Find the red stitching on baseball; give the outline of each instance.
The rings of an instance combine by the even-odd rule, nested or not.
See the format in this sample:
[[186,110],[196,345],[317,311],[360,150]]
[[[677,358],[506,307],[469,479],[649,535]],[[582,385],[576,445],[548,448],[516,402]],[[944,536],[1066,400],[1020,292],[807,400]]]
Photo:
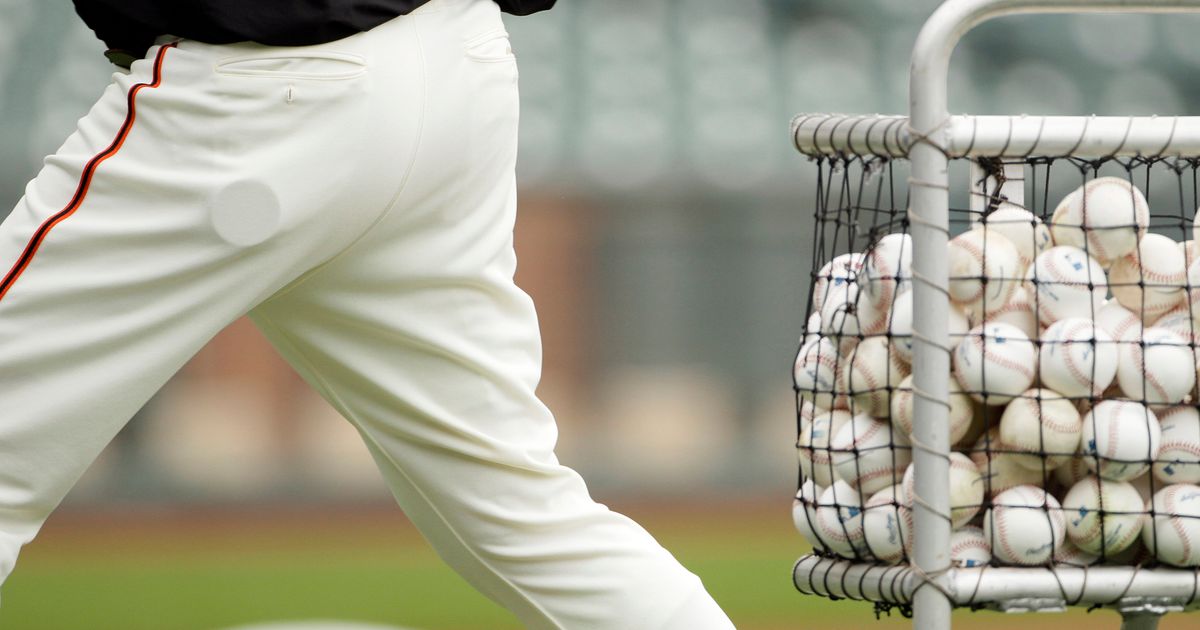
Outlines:
[[[1022,363],[1011,361],[1004,357],[997,355],[994,351],[989,352],[986,346],[984,339],[986,332],[977,335],[973,335],[973,344],[980,350],[981,358],[991,361],[1000,367],[1006,368],[1017,372],[1023,376],[1030,379],[1036,377],[1029,366]],[[994,340],[991,345],[997,345]]]
[[1164,498],[1164,506],[1168,512],[1167,519],[1180,537],[1183,550],[1183,555],[1184,563],[1191,556],[1191,544],[1186,530],[1176,517],[1177,506],[1175,504],[1175,496],[1182,486],[1173,486],[1168,488]]

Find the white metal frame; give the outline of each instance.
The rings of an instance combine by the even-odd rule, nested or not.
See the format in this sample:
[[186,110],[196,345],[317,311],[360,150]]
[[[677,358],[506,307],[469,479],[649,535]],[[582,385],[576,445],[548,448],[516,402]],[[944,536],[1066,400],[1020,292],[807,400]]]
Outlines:
[[1121,610],[1128,630],[1154,628],[1162,613],[1198,605],[1198,571],[1120,568],[1058,569],[951,569],[948,541],[950,536],[948,485],[947,381],[950,365],[946,256],[948,239],[949,159],[959,157],[1161,155],[1200,156],[1200,117],[1134,117],[949,116],[947,95],[949,59],[961,38],[979,24],[1001,16],[1035,13],[1155,13],[1200,11],[1200,0],[948,0],[929,18],[917,38],[910,69],[910,117],[802,115],[792,123],[796,147],[806,154],[869,154],[894,157],[907,156],[912,165],[909,218],[913,240],[914,330],[914,425],[912,437],[915,479],[913,567],[882,567],[803,557],[794,570],[797,587],[805,592],[913,605],[913,626],[922,630],[946,630],[954,605],[991,604],[1003,608],[1044,609],[1079,603],[1099,603]]

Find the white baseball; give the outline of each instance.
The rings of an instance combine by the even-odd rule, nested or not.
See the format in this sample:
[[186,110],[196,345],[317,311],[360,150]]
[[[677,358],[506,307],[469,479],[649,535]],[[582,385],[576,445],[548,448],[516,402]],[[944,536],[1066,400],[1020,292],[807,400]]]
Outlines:
[[[970,397],[962,391],[961,387],[955,379],[950,378],[948,383],[949,421],[949,442],[954,445],[961,440],[969,429],[974,415],[974,409]],[[904,435],[911,436],[913,425],[913,409],[914,405],[913,378],[910,374],[902,381],[892,396],[891,421]]]
[[[951,523],[952,529],[960,528],[974,518],[982,507],[984,495],[984,483],[979,470],[971,459],[961,453],[951,452],[949,456],[949,500],[951,511]],[[906,502],[911,505],[915,503],[915,467],[911,465],[904,471],[903,484]]]
[[865,543],[871,553],[877,560],[889,564],[899,563],[904,557],[906,549],[911,546],[912,517],[910,507],[904,503],[902,487],[897,484],[879,491],[871,496],[864,506],[863,526]]
[[833,294],[833,299],[844,299],[846,295],[845,286],[851,284],[857,285],[857,281],[865,258],[862,253],[852,252],[837,256],[823,266],[816,275],[813,281],[813,295],[812,304],[815,312],[820,312],[829,293]]
[[802,485],[795,495],[792,513],[794,526],[814,549],[825,549],[826,545],[816,534],[816,503],[821,491],[809,478]]
[[843,381],[853,399],[853,411],[883,418],[889,413],[892,393],[909,373],[909,367],[892,350],[886,337],[870,337],[861,341],[849,355],[849,360],[844,367]]
[[1042,486],[1045,482],[1045,477],[1042,471],[1028,468],[1018,463],[1018,454],[1016,448],[1003,442],[999,435],[999,427],[993,427],[978,438],[971,450],[970,458],[981,474],[981,479],[988,496],[994,497],[1014,487],[1025,485]]
[[1081,249],[1069,246],[1055,246],[1038,255],[1034,262],[1028,269],[1024,286],[1035,306],[1041,324],[1046,325],[1067,317],[1093,318],[1104,303],[1108,292],[1107,277],[1100,263]]
[[1054,551],[1063,544],[1065,533],[1065,522],[1060,505],[1055,498],[1040,488],[1022,485],[1007,490],[994,497],[993,506],[986,513],[984,519],[984,534],[991,546],[993,557],[1002,563],[1026,566],[1045,564],[1052,559]]
[[831,339],[822,337],[808,343],[799,350],[794,366],[794,384],[797,392],[802,399],[811,402],[818,408],[825,409],[846,407],[848,402],[844,395],[846,388],[841,379],[845,362]]
[[838,480],[823,491],[819,497],[816,510],[816,534],[825,545],[829,551],[848,559],[868,559],[868,551],[865,544],[863,528],[862,505],[860,494],[844,481]]
[[1036,471],[1051,470],[1066,462],[1078,450],[1082,428],[1082,417],[1070,401],[1052,390],[1035,388],[1025,392],[1006,407],[1001,417],[999,434],[1001,441],[1016,450],[1027,454],[1017,454],[1013,456],[1015,463]]
[[952,533],[950,538],[951,558],[951,565],[960,568],[972,568],[985,566],[991,562],[991,549],[983,529],[975,526],[966,526]]
[[1136,489],[1127,482],[1104,480],[1094,476],[1089,476],[1079,482],[1068,491],[1061,502],[1066,516],[1067,537],[1081,550],[1107,557],[1125,550],[1136,540],[1141,530],[1144,513],[1144,503]]
[[1018,250],[1009,239],[998,231],[982,227],[978,227],[950,239],[947,260],[949,280],[949,293],[952,300],[965,308],[981,312],[1001,309],[1010,299],[1014,290],[1020,285],[1022,267]]
[[1185,257],[1175,241],[1163,235],[1151,233],[1145,235],[1135,250],[1113,260],[1108,273],[1109,285],[1113,295],[1122,305],[1133,312],[1141,314],[1143,321],[1149,322],[1161,317],[1186,299],[1185,287],[1188,273]]
[[1166,487],[1156,493],[1152,501],[1153,518],[1143,529],[1142,538],[1145,545],[1160,562],[1180,567],[1200,567],[1200,487],[1190,484],[1174,484]]
[[1064,492],[1086,477],[1090,476],[1094,473],[1089,467],[1085,456],[1082,451],[1082,419],[1081,421],[1081,443],[1075,454],[1070,457],[1053,471],[1053,477]]
[[850,413],[842,410],[819,412],[803,427],[797,441],[797,452],[801,471],[805,479],[811,479],[822,488],[829,487],[837,476],[830,456],[830,440],[852,417]]
[[893,432],[889,422],[860,414],[843,424],[830,441],[831,454],[837,476],[859,489],[862,496],[867,496],[899,482],[904,470],[911,461],[911,450],[908,438],[898,432]]
[[1185,340],[1190,341],[1196,339],[1196,333],[1200,332],[1193,319],[1191,307],[1187,304],[1183,304],[1162,315],[1151,324],[1154,328],[1165,329],[1175,333]]
[[1167,484],[1189,483],[1193,484],[1200,483],[1200,414],[1194,406],[1177,406],[1158,414],[1161,430],[1161,440],[1159,452],[1153,467],[1153,473],[1156,478]]
[[1042,335],[1039,357],[1039,375],[1043,385],[1069,398],[1085,398],[1102,394],[1112,383],[1117,373],[1118,345],[1095,321],[1076,317],[1061,319],[1049,326]]
[[995,210],[983,217],[982,222],[988,228],[1005,236],[1016,248],[1019,258],[1018,275],[1023,275],[1036,256],[1053,245],[1050,232],[1039,217],[1025,209],[1007,202],[1002,202]]
[[816,340],[821,337],[821,322],[820,313],[814,312],[809,317],[806,323],[804,333],[800,341],[800,346],[803,347]]
[[1100,262],[1106,263],[1134,250],[1145,233],[1149,222],[1149,207],[1141,191],[1127,180],[1114,177],[1101,177],[1088,182],[1065,198],[1053,215],[1051,226],[1052,237],[1057,245],[1069,245],[1085,249]]
[[1188,399],[1196,380],[1196,364],[1194,354],[1187,340],[1168,330],[1154,327],[1145,328],[1140,339],[1122,343],[1117,370],[1117,382],[1125,396],[1157,406],[1178,404]]
[[[914,292],[910,290],[903,292],[895,298],[889,324],[889,333],[894,351],[899,358],[907,364],[911,364],[914,350],[913,334],[912,305]],[[949,342],[953,348],[970,329],[967,318],[958,308],[951,304],[948,310],[948,320]]]
[[875,309],[875,303],[865,297],[856,283],[847,283],[829,288],[819,313],[821,318],[821,332],[824,336],[841,340],[857,337],[866,334],[869,327],[880,321],[880,315]]
[[1157,458],[1161,441],[1161,429],[1155,413],[1147,406],[1135,401],[1117,400],[1106,400],[1097,404],[1083,419],[1082,448],[1088,467],[1103,478],[1118,481],[1126,481],[1139,476],[1149,469],[1151,461]]
[[1032,339],[1037,338],[1039,334],[1040,328],[1038,317],[1025,287],[1018,287],[1013,293],[1007,304],[1001,308],[981,316],[972,312],[969,320],[972,327],[988,323],[1004,323],[1014,325]]
[[1197,259],[1194,239],[1188,239],[1178,243],[1179,250],[1184,254],[1186,265],[1190,268],[1191,264]]
[[868,249],[865,255],[863,267],[865,273],[867,294],[879,305],[890,306],[895,296],[911,286],[912,240],[910,234],[896,234],[884,235]]
[[1094,320],[1097,325],[1107,333],[1110,338],[1122,344],[1141,337],[1143,329],[1143,323],[1139,317],[1121,305],[1115,300],[1109,300],[1096,312]]
[[1187,303],[1190,307],[1190,311],[1194,318],[1200,319],[1200,259],[1193,261],[1188,267],[1186,279],[1187,291],[1188,298]]
[[1069,540],[1066,540],[1059,548],[1055,550],[1054,561],[1056,564],[1060,564],[1077,567],[1085,567],[1094,565],[1100,562],[1100,555],[1087,552],[1080,549]]
[[988,405],[1004,405],[1030,387],[1034,381],[1037,363],[1035,346],[1026,335],[1014,326],[1002,323],[993,323],[973,328],[954,351],[953,364],[954,373],[963,389],[976,399]]

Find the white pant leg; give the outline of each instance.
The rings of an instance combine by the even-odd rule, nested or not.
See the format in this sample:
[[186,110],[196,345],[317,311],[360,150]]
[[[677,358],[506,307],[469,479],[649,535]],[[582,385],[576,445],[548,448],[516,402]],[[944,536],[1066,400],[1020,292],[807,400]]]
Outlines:
[[[318,49],[277,50],[251,46],[215,47],[187,42],[152,52],[151,61],[137,62],[129,75],[120,74],[78,128],[29,185],[24,197],[0,227],[0,436],[0,582],[11,572],[19,551],[104,446],[138,408],[217,331],[295,278],[333,257],[366,232],[398,190],[413,145],[390,141],[412,136],[421,112],[413,105],[369,98],[376,72],[356,53],[326,54],[360,44],[361,37],[342,46]],[[385,78],[406,77],[417,90],[422,82],[414,37],[389,52],[408,56],[389,60]]]
[[511,610],[529,627],[583,629],[728,628],[732,625],[695,578],[636,523],[592,501],[580,476],[557,461],[554,450],[557,434],[553,417],[533,393],[540,375],[540,340],[532,301],[513,284],[514,172],[517,118],[516,67],[499,32],[502,26],[493,2],[441,3],[416,19],[428,81],[423,109],[426,113],[412,177],[388,215],[361,241],[331,264],[257,308],[252,316],[289,361],[360,431],[401,506],[446,561],[478,589]]

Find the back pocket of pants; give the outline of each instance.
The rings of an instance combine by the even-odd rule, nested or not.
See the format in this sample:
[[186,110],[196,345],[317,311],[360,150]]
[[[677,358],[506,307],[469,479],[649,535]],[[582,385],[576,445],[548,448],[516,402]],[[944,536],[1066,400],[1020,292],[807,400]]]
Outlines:
[[226,58],[217,63],[216,71],[221,74],[248,77],[301,79],[316,80],[339,80],[357,77],[366,71],[366,60],[360,56],[344,53],[319,51],[309,52],[300,52],[277,52]]
[[496,29],[471,38],[463,43],[466,56],[477,61],[488,62],[498,62],[511,61],[515,59],[510,43],[508,33],[502,29]]

